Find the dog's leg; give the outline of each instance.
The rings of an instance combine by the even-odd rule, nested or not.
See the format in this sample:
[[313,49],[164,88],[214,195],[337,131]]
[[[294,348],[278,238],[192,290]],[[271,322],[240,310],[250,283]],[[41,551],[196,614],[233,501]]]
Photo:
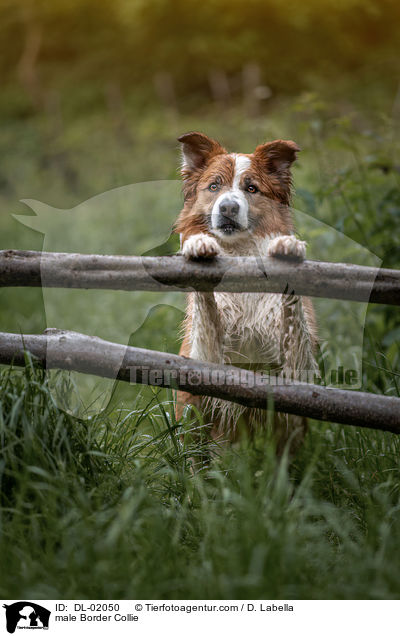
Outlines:
[[[314,374],[319,376],[319,371],[314,354],[316,342],[316,329],[313,308],[310,299],[297,296],[293,294],[282,295],[282,302],[280,328],[281,359],[283,364],[282,375],[290,379],[304,381],[313,380]],[[307,427],[307,420],[303,417],[277,413],[275,419],[278,444],[278,455],[282,452],[285,445],[290,436],[294,435],[291,447],[292,454],[299,447],[304,437]],[[292,235],[282,235],[270,240],[268,247],[268,256],[299,261],[305,260],[306,244]]]
[[[314,355],[314,348],[316,343],[315,322],[311,301],[298,296],[294,293],[282,295],[281,325],[281,350],[284,366],[289,372],[305,372],[303,371],[317,372],[318,368]],[[282,235],[271,240],[268,245],[268,255],[279,258],[301,261],[305,259],[306,242],[298,240],[294,235]]]
[[[223,330],[217,306],[213,292],[194,292],[191,299],[190,316],[191,327],[190,332],[190,358],[211,362],[222,363],[223,359],[222,347],[223,341]],[[189,237],[183,244],[182,253],[187,260],[210,259],[223,252],[214,237],[204,234],[197,234]]]
[[[208,362],[223,363],[223,337],[224,333],[218,309],[213,292],[194,292],[190,294],[186,320],[186,333],[181,353],[187,355],[191,358]],[[214,237],[204,234],[196,234],[187,238],[182,247],[182,254],[187,260],[211,259],[223,252]],[[207,399],[181,392],[177,394],[178,402],[177,413],[182,413],[185,404],[192,404],[202,411],[205,418],[205,423],[210,426],[210,434],[214,424],[213,416]],[[193,459],[193,466],[195,470],[209,463],[210,459],[209,453],[205,452]]]

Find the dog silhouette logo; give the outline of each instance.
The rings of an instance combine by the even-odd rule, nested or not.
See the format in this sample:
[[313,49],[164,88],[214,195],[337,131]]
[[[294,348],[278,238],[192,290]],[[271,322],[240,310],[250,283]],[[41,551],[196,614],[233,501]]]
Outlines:
[[14,634],[16,628],[21,629],[48,629],[49,621],[51,612],[45,608],[39,605],[29,601],[20,601],[9,605],[5,604],[3,606],[6,611],[6,626],[8,633]]

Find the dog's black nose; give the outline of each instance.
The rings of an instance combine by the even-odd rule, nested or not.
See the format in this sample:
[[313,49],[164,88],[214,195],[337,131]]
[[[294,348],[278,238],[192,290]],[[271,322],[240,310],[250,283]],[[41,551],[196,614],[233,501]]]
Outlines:
[[230,217],[234,217],[238,215],[239,211],[239,204],[234,200],[226,198],[220,202],[219,207],[219,211],[223,216]]

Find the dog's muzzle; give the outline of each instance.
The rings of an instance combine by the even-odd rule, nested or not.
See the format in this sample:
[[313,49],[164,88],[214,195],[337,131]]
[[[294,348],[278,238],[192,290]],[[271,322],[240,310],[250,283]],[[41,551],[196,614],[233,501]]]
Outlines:
[[220,201],[218,208],[216,229],[221,230],[225,234],[229,235],[236,231],[242,230],[243,228],[239,221],[240,205],[234,198],[225,198]]

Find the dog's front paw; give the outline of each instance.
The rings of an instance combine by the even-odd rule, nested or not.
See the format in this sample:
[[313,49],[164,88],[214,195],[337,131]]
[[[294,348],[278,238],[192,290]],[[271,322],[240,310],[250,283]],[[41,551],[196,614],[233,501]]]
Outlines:
[[271,256],[291,260],[302,261],[305,259],[306,251],[306,242],[298,239],[292,235],[281,235],[270,240],[268,247],[268,255]]
[[195,259],[204,258],[211,259],[221,253],[221,249],[215,238],[205,234],[197,234],[189,237],[183,244],[182,251],[183,256],[187,259]]

